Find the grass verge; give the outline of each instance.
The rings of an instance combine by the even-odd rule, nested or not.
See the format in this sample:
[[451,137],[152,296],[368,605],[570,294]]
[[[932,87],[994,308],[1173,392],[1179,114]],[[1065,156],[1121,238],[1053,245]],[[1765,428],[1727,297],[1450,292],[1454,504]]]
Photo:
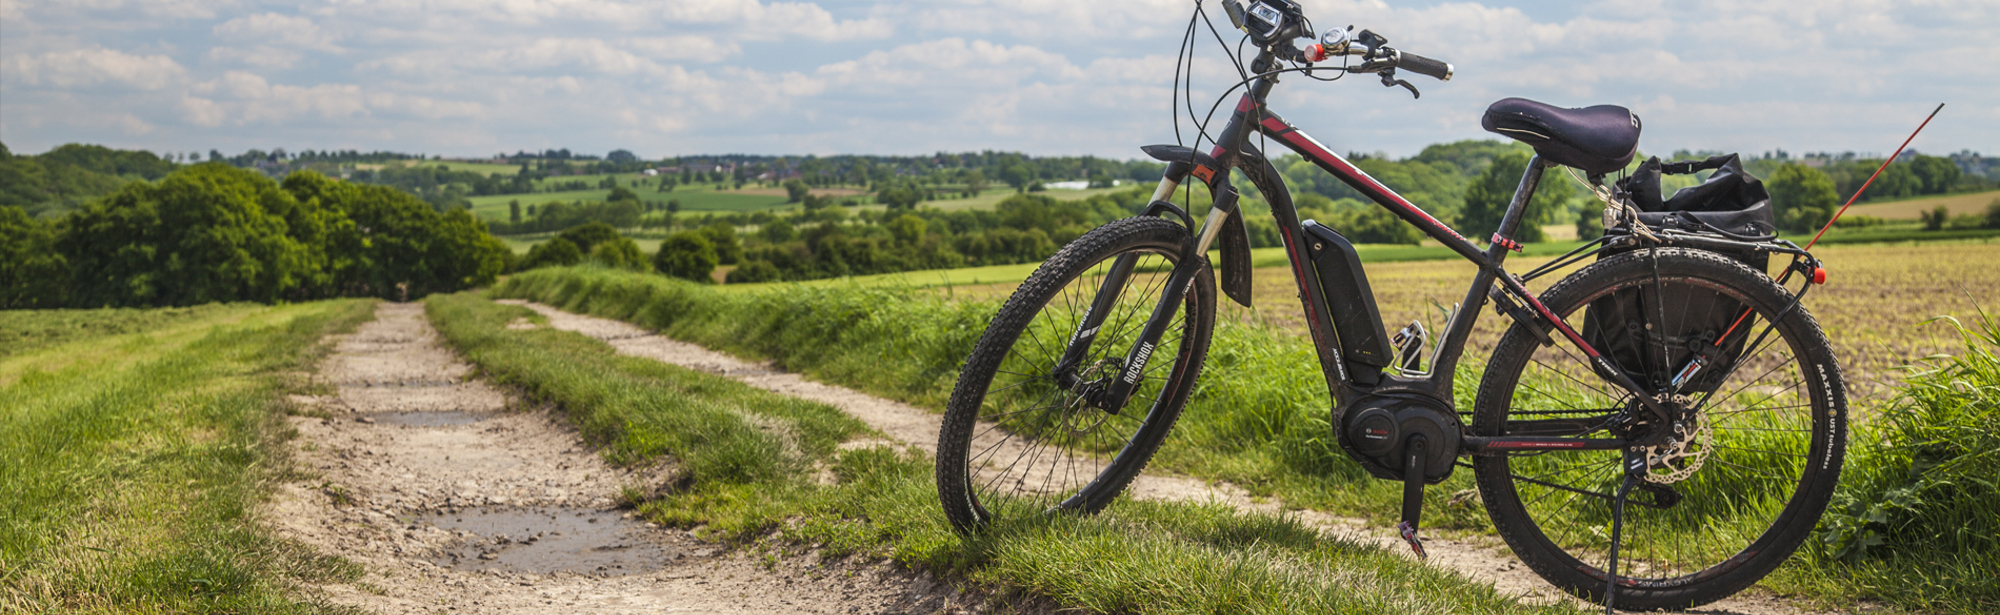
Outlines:
[[486,375],[563,408],[610,460],[623,464],[665,463],[672,468],[661,489],[633,486],[626,498],[651,519],[682,527],[707,526],[717,538],[741,542],[769,537],[816,546],[830,553],[890,557],[901,563],[1098,612],[1165,613],[1201,612],[1466,613],[1572,612],[1571,608],[1522,606],[1487,587],[1384,551],[1321,537],[1293,520],[1214,506],[1131,501],[1095,517],[1043,517],[1017,521],[968,540],[952,533],[937,510],[929,458],[883,446],[841,451],[839,442],[865,434],[867,428],[835,409],[755,389],[731,380],[639,358],[619,356],[608,344],[577,334],[552,330],[507,330],[505,324],[533,312],[461,294],[429,298],[429,313],[443,335]]
[[1787,580],[1826,595],[1859,598],[1886,596],[1901,604],[1961,612],[2000,613],[2000,354],[2000,326],[1984,313],[1970,325],[1946,319],[1963,341],[1963,352],[1956,356],[1933,357],[1915,364],[1900,396],[1858,434],[1844,485],[1823,525],[1822,539],[1802,555],[1818,564]]
[[0,391],[0,506],[0,611],[258,613],[326,612],[342,610],[300,596],[296,584],[356,578],[359,567],[277,538],[256,523],[255,504],[273,475],[272,445],[282,436],[281,393],[300,383],[285,376],[322,355],[321,337],[368,319],[370,301],[335,301],[277,307],[234,305],[155,311],[103,310],[8,314],[0,323],[6,335],[47,342],[0,365],[8,383]]

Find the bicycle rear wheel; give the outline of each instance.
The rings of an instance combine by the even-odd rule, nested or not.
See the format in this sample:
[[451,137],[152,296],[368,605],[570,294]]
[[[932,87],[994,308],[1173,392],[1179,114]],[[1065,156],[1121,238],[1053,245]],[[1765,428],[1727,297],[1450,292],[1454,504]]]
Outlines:
[[[1701,385],[1669,401],[1690,411],[1674,425],[1636,428],[1676,430],[1674,442],[1642,450],[1649,476],[1626,504],[1619,550],[1616,607],[1628,609],[1686,608],[1718,600],[1750,586],[1781,564],[1809,536],[1837,484],[1844,451],[1846,404],[1840,370],[1829,344],[1812,316],[1767,275],[1711,252],[1665,248],[1629,252],[1602,260],[1553,285],[1541,298],[1548,308],[1586,336],[1585,306],[1622,306],[1639,317],[1614,327],[1599,313],[1593,345],[1631,349],[1643,359],[1633,379],[1661,394],[1694,347],[1719,339],[1735,339],[1742,353],[1733,364],[1691,379]],[[1627,451],[1542,451],[1475,457],[1474,466],[1483,500],[1499,532],[1518,556],[1546,580],[1579,597],[1603,603],[1611,545],[1612,497],[1624,481]],[[1472,432],[1480,436],[1525,435],[1569,420],[1576,430],[1613,431],[1635,425],[1629,418],[1643,411],[1628,393],[1596,376],[1579,352],[1563,341],[1545,347],[1519,323],[1496,346],[1475,402]],[[1728,323],[1747,306],[1741,337],[1723,338],[1716,321]]]
[[[948,405],[939,437],[936,471],[940,500],[956,530],[973,533],[995,518],[1056,510],[1096,512],[1116,497],[1149,461],[1184,407],[1203,362],[1214,324],[1216,283],[1205,262],[1196,274],[1170,325],[1142,367],[1123,364],[1162,294],[1189,231],[1161,218],[1140,217],[1117,220],[1076,239],[1034,272],[1005,303],[969,356]],[[1059,379],[1056,365],[1102,287],[1108,270],[1120,256],[1132,257],[1134,266],[1123,287],[1109,290],[1117,299],[1073,373]],[[1135,368],[1142,372],[1130,401],[1115,414],[1093,407],[1086,399],[1093,390]]]

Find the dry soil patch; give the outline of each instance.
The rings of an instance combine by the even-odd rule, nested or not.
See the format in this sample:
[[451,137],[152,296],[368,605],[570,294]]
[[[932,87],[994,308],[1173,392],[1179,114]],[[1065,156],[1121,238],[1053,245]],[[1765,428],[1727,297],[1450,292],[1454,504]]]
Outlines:
[[964,596],[927,578],[880,563],[822,562],[810,553],[773,559],[725,550],[680,531],[656,527],[615,509],[612,498],[622,484],[645,482],[642,473],[609,467],[558,416],[545,410],[519,411],[505,393],[467,377],[472,370],[441,345],[419,305],[383,303],[375,320],[339,340],[320,377],[338,390],[335,396],[296,399],[321,411],[288,419],[299,432],[292,458],[302,478],[281,486],[264,513],[281,534],[361,564],[367,570],[361,582],[317,588],[334,601],[381,613],[880,613],[957,611]]

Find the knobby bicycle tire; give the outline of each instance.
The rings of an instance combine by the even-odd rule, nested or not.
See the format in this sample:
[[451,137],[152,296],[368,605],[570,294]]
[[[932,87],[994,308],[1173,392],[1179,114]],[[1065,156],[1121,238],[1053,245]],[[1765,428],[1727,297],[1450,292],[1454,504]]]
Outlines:
[[[1711,315],[1673,312],[1676,298],[1703,291],[1728,298],[1710,309],[1733,315],[1746,305],[1756,311],[1744,324],[1752,334],[1778,321],[1765,343],[1746,349],[1727,379],[1688,397],[1706,434],[1692,428],[1683,452],[1701,451],[1675,462],[1692,473],[1668,485],[1680,499],[1636,493],[1626,509],[1615,606],[1638,610],[1689,608],[1721,599],[1749,587],[1781,564],[1809,535],[1828,504],[1838,480],[1845,448],[1846,406],[1844,383],[1831,346],[1810,313],[1771,278],[1734,260],[1701,250],[1663,248],[1628,252],[1599,261],[1558,282],[1540,296],[1549,309],[1576,327],[1588,305],[1625,289],[1639,289],[1649,321],[1633,333],[1664,353],[1704,340]],[[1623,480],[1623,451],[1543,452],[1474,458],[1478,487],[1493,522],[1514,553],[1549,582],[1579,597],[1602,603],[1607,586],[1610,495]],[[1519,322],[1510,328],[1494,350],[1474,405],[1473,434],[1504,436],[1509,419],[1534,420],[1635,407],[1620,391],[1595,377],[1564,340],[1545,347]]]
[[1188,237],[1188,229],[1162,218],[1138,217],[1114,221],[1077,238],[1038,268],[1007,300],[968,356],[947,407],[939,437],[936,472],[940,499],[955,530],[977,532],[1007,509],[1021,515],[1053,510],[1095,513],[1114,499],[1140,473],[1173,426],[1198,377],[1214,329],[1216,284],[1205,260],[1191,282],[1173,327],[1163,335],[1130,402],[1116,416],[1077,402],[1076,393],[1058,385],[1048,371],[1098,290],[1102,271],[1121,254],[1134,254],[1139,264],[1120,296],[1121,312],[1106,320],[1091,345],[1080,380],[1126,369],[1121,363],[1158,298],[1147,282],[1166,279]]

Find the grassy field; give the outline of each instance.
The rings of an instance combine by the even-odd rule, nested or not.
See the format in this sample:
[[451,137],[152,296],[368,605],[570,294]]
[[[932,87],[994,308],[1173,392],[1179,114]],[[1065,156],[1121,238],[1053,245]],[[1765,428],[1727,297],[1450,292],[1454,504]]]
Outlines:
[[1953,216],[1968,214],[1984,214],[1988,206],[2000,200],[2000,191],[1928,197],[1890,202],[1856,204],[1849,209],[1848,215],[1860,215],[1899,220],[1917,220],[1921,213],[1928,212],[1941,205],[1946,207]]
[[283,393],[304,385],[294,374],[321,354],[320,337],[364,321],[372,310],[367,301],[337,301],[284,306],[232,305],[146,312],[115,310],[5,313],[0,330],[19,345],[0,362],[0,520],[0,612],[105,612],[274,613],[340,611],[295,594],[295,583],[358,578],[360,568],[275,537],[256,522],[255,505],[284,463],[271,454],[282,429]]
[[[680,476],[670,492],[654,495],[629,490],[625,501],[651,520],[679,527],[705,527],[711,537],[740,542],[776,538],[779,546],[802,544],[820,548],[822,557],[855,554],[891,558],[911,566],[1095,612],[1164,613],[1571,613],[1573,608],[1525,606],[1485,586],[1389,552],[1323,536],[1286,517],[1237,511],[1223,506],[1130,502],[1094,517],[1032,517],[966,540],[950,530],[936,509],[930,461],[920,454],[879,446],[844,449],[839,443],[870,437],[867,428],[833,408],[765,392],[725,378],[615,353],[604,342],[554,329],[508,330],[507,322],[540,317],[525,308],[496,305],[475,294],[431,297],[427,309],[444,336],[488,375],[566,411],[614,463],[639,464],[669,457]],[[824,467],[833,484],[815,479]]]
[[[953,294],[889,286],[799,285],[727,293],[652,276],[586,269],[538,270],[514,276],[496,289],[499,295],[537,299],[575,311],[628,320],[678,338],[777,363],[780,367],[933,409],[941,408],[965,356],[1004,294],[1002,288],[953,287]],[[1326,439],[1328,399],[1319,381],[1311,350],[1292,326],[1237,309],[1217,332],[1207,374],[1152,466],[1241,485],[1253,493],[1276,496],[1290,505],[1369,518],[1386,525],[1395,519],[1399,485],[1373,480]],[[1881,560],[1843,562],[1817,538],[1764,583],[1764,587],[1832,606],[1858,599],[1883,600],[1914,608],[1981,613],[2000,601],[2000,555],[1968,553],[1937,567],[1885,566]],[[1884,261],[1870,278],[1832,261],[1834,285],[1854,284],[1852,294],[1832,302],[1824,289],[1811,301],[1845,361],[1854,347],[1879,344],[1889,350],[1935,330],[1915,328],[1918,310],[1971,310],[1947,305],[1949,291],[1927,287],[1953,270],[1939,265],[1914,276],[1892,264],[1977,258],[1951,249],[1994,250],[1981,244],[1899,256],[1889,251],[1911,247],[1877,246],[1847,254],[1855,262]],[[1398,318],[1397,309],[1423,309],[1411,299],[1428,288],[1450,288],[1449,301],[1456,301],[1466,277],[1432,262],[1403,262],[1371,267],[1375,289],[1398,286],[1385,296],[1385,317]],[[1439,531],[1483,534],[1492,530],[1481,505],[1451,496],[1472,489],[1470,472],[1462,472],[1427,492],[1426,524]],[[1891,391],[1865,394],[1853,403],[1859,432],[1850,439],[1858,450],[1883,442],[1871,417],[1896,397]],[[1260,272],[1258,294],[1268,310],[1294,312],[1288,291],[1273,291],[1269,270]],[[1484,348],[1472,348],[1458,377],[1461,390],[1472,390],[1483,367]],[[1898,307],[1880,298],[1908,290],[1915,301],[1939,301],[1923,307]],[[1880,330],[1883,338],[1859,341],[1841,326]],[[1965,341],[1939,342],[1932,352],[1965,352]],[[1969,279],[2000,279],[2000,271],[1968,274]],[[1874,457],[1857,451],[1855,465]],[[1460,399],[1461,411],[1471,404],[1468,394]],[[1826,313],[1850,310],[1838,319]]]
[[419,166],[430,167],[442,166],[452,171],[466,171],[478,173],[484,176],[489,176],[494,173],[498,173],[504,176],[512,176],[519,172],[520,165],[431,160],[409,160],[396,162],[396,166],[409,167],[415,167]]
[[[785,195],[747,194],[730,191],[719,192],[706,189],[684,187],[668,193],[658,193],[649,188],[635,190],[642,200],[664,202],[678,199],[684,212],[716,211],[720,212],[753,211],[778,208],[785,205]],[[524,208],[529,205],[539,205],[550,202],[602,201],[610,194],[610,189],[586,190],[469,197],[474,214],[482,219],[495,220],[507,220],[510,212],[508,203],[518,200]]]
[[[990,209],[999,202],[1018,193],[1014,189],[1007,187],[985,189],[979,195],[965,198],[950,198],[923,202],[920,207],[934,207],[948,211],[980,209]],[[1079,200],[1093,196],[1131,189],[1131,184],[1119,187],[1076,190],[1060,190],[1054,189],[1033,193],[1061,200]]]

